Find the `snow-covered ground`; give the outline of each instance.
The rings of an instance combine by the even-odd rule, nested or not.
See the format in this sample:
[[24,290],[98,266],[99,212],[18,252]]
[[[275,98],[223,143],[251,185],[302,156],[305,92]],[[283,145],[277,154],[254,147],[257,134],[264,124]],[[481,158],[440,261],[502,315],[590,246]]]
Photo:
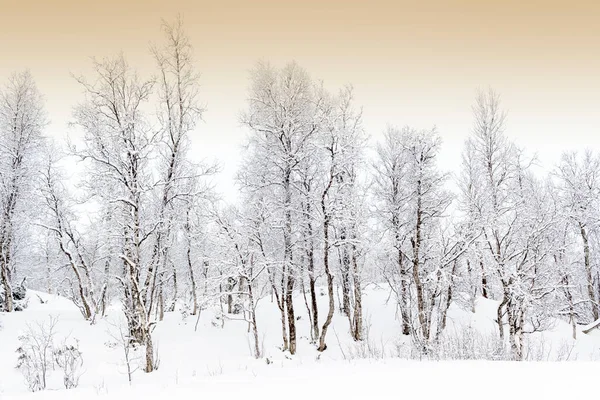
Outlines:
[[[30,291],[29,307],[23,312],[0,315],[0,399],[22,398],[73,399],[95,396],[113,399],[175,396],[179,399],[219,396],[252,399],[324,397],[329,396],[342,397],[424,395],[428,398],[439,395],[466,398],[496,398],[555,395],[583,397],[597,376],[597,365],[588,362],[600,359],[600,331],[586,335],[579,332],[577,341],[571,340],[571,326],[558,321],[552,330],[530,337],[536,343],[539,360],[567,359],[580,361],[575,363],[518,363],[483,361],[425,361],[403,360],[396,357],[410,346],[402,342],[393,299],[386,303],[389,294],[386,290],[373,288],[366,291],[364,300],[366,324],[369,328],[368,351],[375,358],[363,359],[352,356],[362,352],[349,337],[347,320],[337,313],[328,338],[328,350],[319,356],[309,339],[308,319],[302,297],[297,299],[299,341],[297,354],[292,357],[278,349],[281,339],[279,313],[275,305],[267,298],[260,301],[258,312],[258,326],[266,357],[256,361],[251,354],[251,337],[243,320],[226,320],[223,328],[211,310],[203,311],[196,331],[196,318],[192,316],[185,318],[179,313],[168,313],[153,333],[160,360],[160,370],[146,375],[140,370],[133,374],[133,385],[129,387],[122,349],[114,338],[121,316],[118,308],[111,309],[107,317],[92,326],[85,322],[74,305],[64,298]],[[52,315],[57,318],[55,342],[60,342],[65,337],[78,341],[84,360],[83,372],[78,389],[64,390],[60,373],[51,371],[47,391],[30,394],[22,375],[15,367],[17,360],[18,337],[30,325],[49,320]],[[496,327],[493,321],[496,302],[479,299],[475,314],[452,305],[449,315],[448,331],[463,332],[470,326],[483,337],[494,335]],[[326,298],[322,296],[322,310],[326,307]]]

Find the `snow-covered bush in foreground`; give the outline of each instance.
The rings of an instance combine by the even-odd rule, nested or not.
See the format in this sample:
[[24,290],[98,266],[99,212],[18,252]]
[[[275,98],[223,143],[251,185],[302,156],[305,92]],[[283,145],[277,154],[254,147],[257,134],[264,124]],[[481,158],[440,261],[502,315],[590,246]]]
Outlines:
[[69,389],[77,387],[82,373],[81,369],[83,366],[83,359],[81,351],[79,349],[79,344],[77,340],[70,344],[66,339],[60,347],[54,349],[54,358],[58,366],[62,369],[63,375],[63,382],[66,389]]
[[21,344],[17,350],[18,356],[17,368],[21,371],[27,383],[28,387],[31,391],[36,391],[46,389],[48,371],[53,368],[53,344],[57,319],[51,316],[48,323],[38,323],[35,325],[28,325],[26,332],[18,338]]
[[28,325],[26,331],[19,337],[20,345],[16,351],[18,355],[17,369],[21,372],[26,381],[30,391],[46,390],[49,373],[58,365],[63,375],[64,388],[69,389],[77,387],[82,374],[83,358],[76,339],[71,342],[65,338],[60,346],[55,343],[56,329],[58,318],[50,316],[48,322],[39,322],[34,325]]

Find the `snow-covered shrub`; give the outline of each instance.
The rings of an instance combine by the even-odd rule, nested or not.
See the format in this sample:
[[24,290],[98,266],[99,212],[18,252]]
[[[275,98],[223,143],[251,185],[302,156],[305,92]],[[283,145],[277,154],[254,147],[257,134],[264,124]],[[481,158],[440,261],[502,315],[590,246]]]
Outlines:
[[364,359],[372,359],[377,360],[385,358],[385,353],[383,344],[378,344],[370,339],[362,339],[364,340],[357,341],[348,346],[346,350],[342,353],[346,360]]
[[50,316],[49,322],[38,323],[34,326],[28,325],[26,332],[19,337],[20,345],[17,350],[18,358],[17,367],[23,375],[30,390],[35,391],[46,389],[46,381],[49,370],[53,368],[53,351],[55,330],[57,319]]
[[480,332],[471,326],[463,325],[453,327],[455,329],[448,329],[441,335],[436,343],[430,347],[430,353],[424,356],[431,359],[446,360],[506,360],[510,359],[510,355],[506,350],[504,345],[495,332],[491,332],[486,334]]
[[344,348],[341,344],[334,328],[334,332],[339,344],[342,355],[345,360],[366,359],[374,359],[376,360],[385,358],[385,345],[382,343],[376,343],[372,338],[370,333],[371,325],[369,316],[365,316],[365,324],[363,330],[363,339],[359,341],[354,341]]
[[79,342],[76,340],[71,343],[64,342],[62,345],[54,349],[54,359],[57,365],[62,369],[63,375],[63,383],[66,389],[74,388],[78,386],[80,378],[82,374],[81,369],[83,366],[83,359],[81,351],[79,349]]
[[83,358],[76,339],[70,343],[66,340],[60,345],[55,344],[57,317],[51,317],[45,322],[39,322],[34,325],[28,325],[25,333],[19,336],[20,345],[16,351],[18,355],[17,369],[22,373],[31,392],[46,389],[49,374],[57,364],[63,374],[63,382],[66,389],[77,387],[82,374]]
[[573,352],[575,346],[575,342],[571,340],[563,340],[558,347],[554,347],[551,342],[544,335],[528,336],[525,337],[523,360],[526,361],[567,361],[574,360],[578,357]]

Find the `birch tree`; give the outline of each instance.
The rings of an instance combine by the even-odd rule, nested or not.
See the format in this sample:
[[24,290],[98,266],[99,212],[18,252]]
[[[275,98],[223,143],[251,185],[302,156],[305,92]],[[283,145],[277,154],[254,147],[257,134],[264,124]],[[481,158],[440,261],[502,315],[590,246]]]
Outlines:
[[[376,214],[386,234],[390,248],[386,253],[384,276],[396,294],[401,315],[402,335],[409,335],[411,326],[409,301],[410,297],[409,289],[410,281],[408,261],[404,253],[408,238],[407,221],[405,216],[408,212],[408,193],[403,184],[408,177],[408,161],[406,152],[398,145],[400,133],[398,129],[389,126],[384,133],[383,141],[377,145],[377,158],[374,164],[374,193],[376,205]],[[394,266],[392,271],[387,272],[388,258],[390,264]]]
[[16,272],[15,257],[15,235],[19,228],[18,221],[23,215],[24,201],[31,195],[36,155],[43,142],[42,132],[46,123],[46,119],[42,97],[36,86],[30,73],[26,72],[13,74],[6,85],[0,92],[0,276],[3,292],[3,306],[5,311],[10,312],[14,310],[12,281]]
[[154,370],[154,352],[151,334],[153,323],[149,320],[145,295],[149,286],[144,282],[142,273],[148,269],[149,262],[145,255],[145,245],[158,226],[156,222],[146,221],[143,217],[148,201],[149,194],[154,187],[148,169],[149,155],[157,141],[157,134],[151,130],[143,111],[143,106],[148,101],[154,82],[141,80],[122,56],[94,63],[96,77],[91,83],[82,78],[78,79],[86,96],[86,100],[76,107],[74,114],[76,124],[84,133],[84,146],[81,150],[73,149],[74,153],[88,163],[89,187],[98,198],[111,205],[122,235],[120,258],[123,264],[123,274],[119,277],[124,293],[125,312],[128,320],[131,337],[146,347],[146,373]]
[[[481,260],[471,260],[472,265],[482,261],[482,290],[490,296],[500,298],[496,319],[501,340],[505,339],[505,327],[508,326],[508,338],[513,358],[521,359],[523,352],[523,336],[526,322],[532,322],[530,318],[537,310],[543,298],[546,302],[555,289],[552,275],[541,274],[547,264],[548,254],[544,238],[553,221],[543,204],[545,200],[535,203],[530,200],[543,198],[544,192],[529,171],[532,161],[504,135],[506,114],[500,107],[500,99],[497,93],[490,90],[479,93],[473,108],[474,128],[472,137],[468,139],[464,159],[464,176],[468,177],[463,181],[462,188],[463,209],[468,211],[472,228],[482,232],[477,253],[481,255]],[[493,278],[498,289],[495,294],[489,278]],[[540,329],[542,324],[534,323],[533,329]]]
[[580,264],[583,268],[585,279],[584,287],[588,298],[590,317],[593,322],[599,319],[599,310],[597,284],[597,279],[594,275],[598,273],[593,267],[594,250],[591,238],[592,234],[597,231],[600,194],[600,157],[588,150],[581,155],[574,153],[564,153],[555,175],[558,179],[558,188],[564,212],[570,227],[580,239]]
[[[157,270],[165,272],[173,229],[174,213],[173,202],[185,195],[178,189],[186,184],[182,181],[194,179],[192,170],[184,168],[191,135],[202,118],[203,108],[200,103],[199,74],[194,68],[193,49],[183,27],[183,21],[180,16],[172,25],[163,21],[164,45],[154,46],[151,50],[158,68],[157,86],[159,109],[159,120],[162,138],[159,149],[160,157],[160,180],[157,184],[158,190],[157,222],[158,226],[153,235],[154,245],[151,260],[144,284],[149,289],[144,295],[149,306],[147,311],[150,316],[155,302]],[[173,298],[169,309],[173,310],[177,295],[177,279],[176,270],[173,266],[170,279],[173,284]]]
[[79,232],[73,225],[77,220],[68,201],[68,194],[61,182],[61,178],[56,166],[56,161],[53,155],[49,154],[41,176],[42,181],[41,188],[49,216],[48,224],[44,226],[55,240],[58,245],[60,252],[65,259],[75,278],[72,284],[70,297],[80,310],[84,318],[92,323],[94,323],[107,289],[108,282],[105,282],[101,290],[97,294],[94,274],[92,269],[94,264],[93,252],[88,251],[84,240]]
[[260,62],[252,72],[247,111],[242,114],[242,123],[251,131],[250,144],[252,157],[260,159],[260,179],[251,179],[242,178],[246,184],[251,182],[254,187],[267,187],[274,199],[275,213],[282,236],[282,251],[279,270],[281,274],[283,306],[282,319],[287,319],[288,338],[284,340],[283,348],[292,354],[296,353],[296,329],[293,296],[297,274],[293,258],[293,236],[295,231],[293,202],[294,192],[294,176],[302,160],[307,156],[311,140],[318,130],[318,125],[314,121],[316,99],[312,82],[306,71],[293,62],[279,70]]

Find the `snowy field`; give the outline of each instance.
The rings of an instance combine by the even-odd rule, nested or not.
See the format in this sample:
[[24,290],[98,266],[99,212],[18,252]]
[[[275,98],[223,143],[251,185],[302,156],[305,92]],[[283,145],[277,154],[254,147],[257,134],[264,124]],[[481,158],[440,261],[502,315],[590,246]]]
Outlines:
[[[509,391],[518,398],[556,396],[582,397],[588,394],[590,382],[595,382],[598,364],[588,362],[600,359],[600,332],[578,335],[576,342],[571,339],[571,328],[567,323],[557,322],[551,331],[530,336],[537,353],[529,358],[544,361],[560,359],[580,362],[530,362],[516,363],[496,361],[423,361],[407,359],[409,344],[402,341],[393,301],[386,303],[389,293],[382,289],[368,289],[365,297],[368,343],[361,346],[353,344],[347,331],[347,320],[337,313],[328,340],[328,350],[320,355],[310,342],[307,315],[300,312],[298,353],[293,357],[280,351],[280,323],[276,306],[267,297],[259,302],[258,325],[266,357],[256,361],[251,355],[251,338],[245,321],[225,319],[223,328],[212,310],[203,310],[196,330],[196,317],[184,318],[179,312],[167,313],[163,322],[158,323],[154,336],[160,362],[159,370],[147,375],[140,369],[134,373],[129,387],[122,349],[116,341],[121,312],[116,308],[111,309],[108,316],[91,326],[83,320],[76,307],[65,298],[29,291],[29,308],[24,311],[0,315],[0,394],[2,399],[78,399],[92,396],[106,399],[175,397],[181,399],[219,396],[225,398],[269,399],[273,398],[342,397],[352,398],[414,395],[443,396],[454,398],[506,398],[505,389],[498,389],[500,382],[510,382]],[[64,390],[60,372],[50,371],[47,391],[30,393],[20,372],[15,368],[20,335],[30,326],[49,321],[51,316],[57,319],[55,341],[77,340],[83,354],[84,364],[78,389]],[[495,301],[480,299],[475,314],[452,305],[449,331],[462,332],[470,326],[483,336],[494,335]],[[132,363],[135,368],[142,361],[134,356]],[[298,297],[298,310],[306,311]]]

